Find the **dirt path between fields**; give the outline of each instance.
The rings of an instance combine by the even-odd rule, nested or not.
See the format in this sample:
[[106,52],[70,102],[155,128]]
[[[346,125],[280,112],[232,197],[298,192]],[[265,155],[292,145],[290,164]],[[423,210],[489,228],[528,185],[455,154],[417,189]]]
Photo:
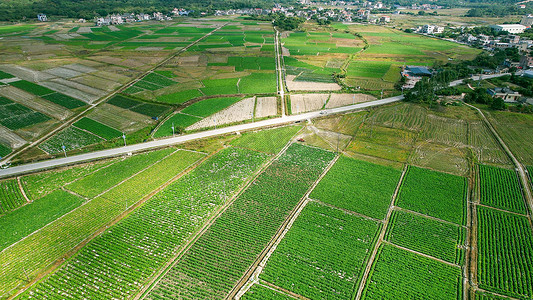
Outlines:
[[393,211],[394,204],[398,194],[405,175],[407,170],[407,165],[405,165],[398,183],[394,193],[391,198],[391,202],[382,226],[381,231],[377,240],[371,255],[368,261],[359,285],[355,299],[361,299],[362,293],[369,277],[370,271],[375,260],[378,252],[379,248],[383,242],[386,231]]

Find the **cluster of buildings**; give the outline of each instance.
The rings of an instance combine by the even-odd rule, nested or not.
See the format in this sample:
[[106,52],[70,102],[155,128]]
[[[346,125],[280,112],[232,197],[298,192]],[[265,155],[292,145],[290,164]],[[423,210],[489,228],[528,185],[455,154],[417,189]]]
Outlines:
[[163,14],[159,12],[155,12],[152,14],[146,14],[142,13],[138,14],[129,13],[123,14],[115,14],[109,15],[105,17],[99,17],[95,18],[95,22],[96,26],[120,25],[125,23],[140,22],[150,20],[155,20],[159,21],[172,20],[172,17]]
[[415,31],[413,32],[424,34],[440,34],[444,32],[444,27],[435,25],[434,25],[427,24],[423,26],[419,26],[413,30]]

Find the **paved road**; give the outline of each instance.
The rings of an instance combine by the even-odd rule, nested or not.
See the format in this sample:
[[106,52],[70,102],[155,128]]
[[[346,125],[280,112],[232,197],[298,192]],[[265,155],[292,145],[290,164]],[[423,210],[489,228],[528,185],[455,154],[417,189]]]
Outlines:
[[[481,79],[488,79],[505,76],[508,75],[512,75],[509,73],[499,73],[501,74],[484,75],[479,75],[473,76],[469,79],[471,79],[475,81],[479,80],[481,76]],[[457,86],[461,84],[463,84],[463,79],[459,79],[461,80],[456,80],[451,82],[449,85],[452,87]],[[517,74],[519,74],[518,71]]]
[[189,141],[248,130],[256,129],[264,127],[273,126],[320,117],[327,115],[340,113],[401,101],[404,96],[398,96],[389,98],[373,101],[342,107],[329,109],[307,113],[265,120],[253,123],[243,124],[201,132],[178,136],[170,138],[153,141],[117,148],[88,153],[78,155],[65,158],[60,158],[22,165],[0,170],[0,178],[19,175],[77,163],[123,155],[130,153],[151,149],[182,143]]

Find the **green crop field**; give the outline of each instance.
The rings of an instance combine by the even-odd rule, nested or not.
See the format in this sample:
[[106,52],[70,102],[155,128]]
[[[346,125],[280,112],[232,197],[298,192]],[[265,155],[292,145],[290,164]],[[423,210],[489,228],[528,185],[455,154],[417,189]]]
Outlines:
[[342,156],[329,171],[313,191],[309,197],[335,206],[341,208],[350,210],[377,219],[383,219],[390,205],[392,196],[398,183],[401,174],[398,170]]
[[523,299],[530,299],[533,295],[533,237],[531,225],[527,218],[483,207],[477,205],[478,229],[478,279],[480,288],[512,297]]
[[[20,285],[26,283],[26,275],[33,279],[45,268],[64,255],[74,247],[89,237],[97,230],[113,220],[128,208],[177,175],[199,158],[199,154],[187,151],[177,151],[173,155],[169,155],[164,159],[105,193],[89,201],[63,217],[54,221],[47,226],[20,241],[4,251],[0,257],[0,268],[6,272],[0,273],[0,280],[3,284],[0,288],[0,293],[5,294]],[[169,168],[169,163],[175,163],[175,168]]]
[[114,162],[114,160],[105,160],[107,161],[95,162],[92,163],[65,169],[39,173],[28,175],[21,178],[24,189],[28,197],[32,200],[36,200],[53,191],[61,188],[73,181],[78,180]]
[[142,170],[148,166],[157,162],[174,151],[175,150],[170,148],[159,151],[151,152],[134,156],[120,161],[118,161],[106,168],[103,168],[85,177],[66,186],[66,188],[79,194],[87,197],[92,198],[96,196]]
[[169,136],[173,134],[172,126],[174,126],[174,133],[178,133],[180,129],[184,129],[193,124],[201,120],[201,118],[194,116],[178,113],[171,117],[162,124],[160,126],[154,134],[154,138]]
[[377,222],[347,213],[312,201],[304,209],[266,264],[260,278],[275,285],[303,296],[310,299],[350,299],[354,291],[354,286],[358,286],[360,275],[363,270],[380,227]]
[[406,299],[433,299],[437,300],[450,299],[461,299],[462,295],[462,282],[461,269],[440,262],[390,245],[385,244],[380,247],[377,259],[374,263],[368,280],[361,299],[395,299],[399,295]]
[[283,294],[267,287],[261,286],[263,285],[254,284],[241,298],[241,299],[246,300],[262,300],[266,299],[275,300],[292,300],[293,298],[289,296]]
[[397,245],[441,259],[451,263],[462,265],[464,257],[464,249],[460,247],[464,245],[466,238],[466,232],[465,228],[459,226],[441,222],[430,218],[399,210],[395,210],[391,217],[385,238],[388,241]]
[[458,176],[434,171],[417,167],[409,166],[401,187],[395,205],[417,212],[440,219],[458,224],[465,224],[466,220],[466,200],[467,182],[465,178]]
[[16,179],[0,181],[0,214],[4,214],[17,208],[23,205],[27,202],[22,193],[19,187],[18,183]]
[[122,136],[122,132],[96,121],[86,117],[84,117],[72,125],[78,128],[83,129],[92,133],[98,136],[107,140]]
[[0,143],[0,159],[9,154],[13,151],[12,150],[10,147]]
[[83,203],[84,199],[71,194],[65,191],[57,190],[41,198],[5,215],[0,218],[0,251],[29,234],[41,228],[47,224],[57,219]]
[[507,112],[491,111],[489,112],[485,111],[485,113],[498,133],[513,153],[520,161],[528,165],[533,165],[533,154],[530,150],[533,146],[533,135],[531,130],[530,130],[533,125],[533,116],[529,114]]
[[228,208],[191,247],[180,260],[162,279],[148,295],[148,299],[171,299],[177,294],[190,298],[218,298],[227,293],[257,257],[281,224],[326,166],[334,157],[333,153],[297,144],[293,144],[258,177]]
[[12,130],[14,130],[30,126],[50,120],[51,118],[39,112],[34,111],[27,107],[0,96],[0,124]]
[[222,98],[212,98],[203,100],[195,103],[189,106],[182,110],[183,113],[192,115],[200,117],[206,117],[215,113],[227,107],[228,107],[242,99],[239,97],[224,97]]
[[130,110],[137,113],[151,117],[158,117],[160,116],[169,110],[169,107],[161,105],[143,102],[131,99],[121,95],[117,95],[107,101],[107,103],[126,109]]
[[18,88],[38,96],[43,96],[49,94],[55,93],[54,91],[47,88],[31,82],[23,80],[12,82],[9,84]]
[[64,151],[68,151],[84,147],[90,145],[99,143],[105,140],[100,137],[86,131],[80,129],[76,127],[71,126],[63,130],[59,133],[53,136],[47,140],[43,143],[39,145],[39,148],[50,154],[57,154],[63,152],[63,146],[65,147]]
[[234,146],[258,151],[273,154],[278,153],[287,143],[301,128],[300,126],[287,126],[278,128],[263,130],[256,132],[249,132],[245,133],[239,138],[232,141],[231,144]]
[[192,90],[186,90],[174,93],[162,95],[158,97],[157,98],[158,103],[159,102],[171,104],[180,104],[192,99],[197,98],[203,96],[203,95],[199,90],[195,89],[190,89]]
[[1,71],[0,72],[0,79],[3,79],[14,78],[14,76],[8,73]]
[[480,187],[480,199],[481,203],[493,207],[519,213],[526,213],[526,207],[520,185],[518,176],[515,171],[486,165],[479,165]]
[[[125,298],[141,288],[143,282],[165,263],[176,252],[176,246],[183,242],[203,224],[208,216],[213,213],[215,207],[221,204],[254,172],[265,159],[265,155],[235,148],[229,148],[219,153],[205,162],[191,173],[171,184],[148,201],[140,208],[85,247],[70,261],[59,270],[35,286],[33,290],[25,294],[23,298],[37,297],[51,295],[59,297],[66,294],[73,297],[110,298]],[[90,273],[90,280],[80,278],[78,274]],[[198,154],[191,152],[185,152],[192,157],[199,158]],[[224,187],[228,194],[224,195],[217,192]],[[185,167],[182,156],[180,162],[178,169]],[[65,283],[68,278],[74,279]]]
[[53,93],[42,96],[42,98],[67,108],[70,109],[74,109],[80,107],[86,106],[88,104],[82,101],[60,93],[55,92],[57,93]]

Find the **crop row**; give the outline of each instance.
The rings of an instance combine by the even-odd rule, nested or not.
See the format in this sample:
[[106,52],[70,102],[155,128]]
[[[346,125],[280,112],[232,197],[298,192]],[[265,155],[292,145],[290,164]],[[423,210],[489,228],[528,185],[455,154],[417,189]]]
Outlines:
[[148,298],[162,297],[169,299],[179,296],[185,299],[208,299],[221,298],[228,293],[261,252],[291,211],[333,158],[334,153],[293,143],[289,148],[262,173],[258,177],[210,227],[153,289]]
[[512,170],[505,169],[486,165],[479,165],[480,189],[480,199],[481,203],[489,206],[514,212],[523,213],[527,212],[519,181],[517,174]]
[[238,139],[233,140],[231,144],[237,146],[244,148],[272,154],[279,152],[287,143],[301,128],[300,126],[288,126],[267,130],[263,130],[256,132],[251,132],[245,133]]
[[94,134],[107,140],[122,136],[121,132],[115,129],[86,117],[85,117],[73,124],[78,128],[86,130]]
[[462,283],[461,268],[448,265],[438,261],[401,249],[388,244],[383,244],[379,250],[377,258],[373,265],[364,289],[363,294],[361,299],[430,299],[440,300],[453,299],[462,299]]
[[280,287],[291,291],[310,299],[350,299],[360,280],[360,276],[373,246],[380,226],[377,222],[357,216],[311,201],[304,209],[291,228],[269,259],[260,278]]
[[103,226],[113,220],[129,207],[181,172],[199,157],[198,153],[186,151],[178,151],[129,179],[123,182],[100,196],[93,199],[64,216],[54,221],[47,226],[27,237],[0,254],[0,295],[4,295],[9,291],[13,291],[21,284],[26,284],[26,277],[33,278],[43,270]]
[[385,239],[390,242],[452,263],[462,265],[464,256],[464,251],[461,247],[464,243],[466,236],[466,232],[464,228],[459,226],[445,223],[429,218],[398,210],[395,210],[392,215]]
[[478,206],[477,210],[478,222],[478,276],[479,286],[484,289],[513,297],[530,299],[533,295],[533,237],[531,227],[526,217],[516,215]]
[[[38,284],[22,298],[36,298],[40,299],[57,298],[124,299],[133,294],[144,285],[145,281],[168,261],[185,240],[198,230],[215,210],[264,162],[266,156],[255,152],[229,147],[206,161],[190,173],[168,186],[123,220],[112,227],[85,247],[59,270]],[[182,169],[184,161],[177,158],[172,162],[168,161],[162,164],[160,172],[170,166],[179,164],[178,170]],[[107,195],[110,199],[119,197],[125,191]],[[137,182],[129,188],[133,191],[142,182]],[[149,174],[144,180],[151,178],[156,174]],[[158,186],[162,183],[156,182]]]
[[26,202],[19,187],[16,179],[9,180],[0,181],[0,214],[3,214],[19,207]]
[[444,220],[459,224],[464,224],[466,220],[466,196],[468,188],[466,178],[458,176],[416,167],[409,166],[396,201],[397,206],[404,208]]

